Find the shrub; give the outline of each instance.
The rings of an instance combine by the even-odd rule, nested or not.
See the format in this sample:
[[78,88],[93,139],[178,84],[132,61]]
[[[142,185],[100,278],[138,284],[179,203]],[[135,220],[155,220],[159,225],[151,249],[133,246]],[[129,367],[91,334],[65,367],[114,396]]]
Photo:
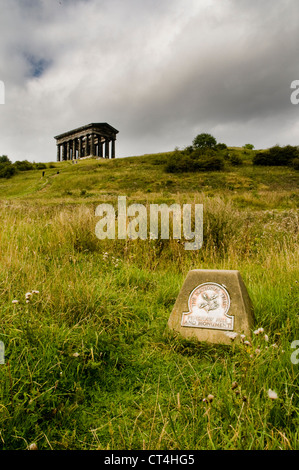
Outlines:
[[188,146],[184,149],[184,153],[189,154],[191,154],[194,150],[193,146],[191,145],[192,146]]
[[1,157],[0,155],[0,163],[11,163],[11,162],[7,156],[6,155],[2,155]]
[[15,167],[17,171],[26,171],[33,170],[34,168],[34,164],[29,162],[30,161],[25,160],[23,161],[16,161],[14,164]]
[[284,147],[281,147],[277,145],[264,152],[257,152],[253,159],[253,164],[257,165],[272,166],[291,166],[294,159],[298,158],[299,154],[297,147],[288,145]]
[[208,156],[205,155],[197,161],[197,165],[195,165],[195,169],[198,171],[219,171],[223,170],[224,166],[224,160],[222,156],[220,155],[216,155]]
[[12,164],[8,162],[2,163],[0,161],[0,178],[8,178],[12,177],[15,173],[16,172],[15,168]]
[[249,150],[253,150],[254,149],[254,145],[252,144],[246,144],[242,147],[245,149]]
[[211,150],[204,152],[200,149],[197,149],[190,153],[186,150],[181,152],[175,151],[170,157],[165,170],[169,173],[191,172],[198,171],[218,171],[224,169],[224,160],[222,156]]
[[229,158],[230,163],[234,166],[238,166],[243,164],[242,160],[240,156],[236,154],[231,154]]
[[218,143],[215,148],[218,150],[225,150],[227,149],[227,145],[224,143]]
[[299,170],[299,159],[297,156],[294,160],[293,158],[292,165],[294,169]]
[[35,168],[39,170],[43,170],[47,168],[47,165],[44,163],[36,163],[35,166]]
[[192,171],[191,169],[192,163],[190,156],[183,152],[176,150],[169,158],[169,159],[166,166],[166,171],[169,173],[176,173]]
[[269,151],[265,151],[267,152],[257,152],[253,158],[253,164],[256,165],[263,165],[267,166],[270,165],[270,156]]

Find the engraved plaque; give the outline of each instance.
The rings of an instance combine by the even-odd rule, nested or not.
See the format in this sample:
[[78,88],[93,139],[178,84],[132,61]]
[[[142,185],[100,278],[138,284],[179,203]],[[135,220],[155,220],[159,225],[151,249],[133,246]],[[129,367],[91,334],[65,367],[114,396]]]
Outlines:
[[230,330],[234,330],[234,317],[227,314],[230,306],[230,297],[227,291],[223,286],[216,283],[208,282],[198,286],[190,293],[188,304],[189,312],[183,313],[182,318],[181,325],[189,327],[202,328]]
[[253,307],[248,293],[239,271],[235,270],[209,270],[196,269],[189,271],[179,293],[169,318],[168,327],[186,338],[195,338],[199,341],[222,344],[230,344],[241,341],[241,335],[245,335],[250,338],[254,322],[254,316]]

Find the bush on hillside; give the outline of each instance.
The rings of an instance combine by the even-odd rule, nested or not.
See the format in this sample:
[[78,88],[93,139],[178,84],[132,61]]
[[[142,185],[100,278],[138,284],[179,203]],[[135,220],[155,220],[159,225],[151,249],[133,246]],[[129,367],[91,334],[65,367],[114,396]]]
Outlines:
[[253,159],[253,165],[274,166],[292,166],[292,161],[299,157],[299,152],[297,147],[289,145],[282,147],[276,145],[268,150],[261,152],[257,152]]
[[0,163],[11,163],[11,162],[7,155],[4,155],[0,156]]
[[218,150],[225,150],[227,149],[227,145],[224,143],[218,143],[215,148]]
[[190,151],[190,147],[182,151],[176,150],[170,157],[166,166],[166,171],[169,173],[176,173],[200,171],[221,171],[224,167],[224,160],[222,156],[215,151],[211,150],[202,151],[204,150],[198,149]]
[[22,161],[16,161],[14,164],[15,167],[17,171],[27,171],[35,169],[35,165],[26,160]]
[[14,166],[9,162],[5,162],[1,163],[0,161],[0,178],[9,178],[11,177],[15,174],[16,170]]
[[41,170],[47,169],[47,165],[44,163],[37,163],[34,165],[36,169]]
[[229,155],[229,160],[231,164],[231,165],[236,166],[242,165],[243,162],[240,156],[236,154],[233,153]]
[[292,165],[294,169],[299,170],[299,158],[295,158],[292,162]]

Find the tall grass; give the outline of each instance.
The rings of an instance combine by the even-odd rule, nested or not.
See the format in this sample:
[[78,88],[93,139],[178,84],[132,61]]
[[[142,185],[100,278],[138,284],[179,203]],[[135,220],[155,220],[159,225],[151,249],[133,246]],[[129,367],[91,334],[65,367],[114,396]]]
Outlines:
[[[279,211],[241,210],[227,197],[196,196],[195,201],[204,205],[204,244],[200,251],[186,251],[182,240],[98,240],[95,235],[95,204],[35,206],[25,202],[3,204],[1,208],[0,251],[1,324],[0,339],[5,345],[6,363],[0,367],[0,446],[4,449],[26,449],[33,441],[42,449],[298,449],[298,366],[290,361],[291,341],[299,338],[298,313],[298,214],[295,210]],[[256,327],[263,327],[268,338],[253,335],[250,345],[215,346],[183,339],[168,331],[166,324],[187,271],[194,268],[239,269],[247,286],[255,308]],[[268,389],[274,389],[279,397],[272,401],[268,396]],[[186,195],[172,195],[172,200],[181,203]],[[27,303],[24,294],[38,290]]]

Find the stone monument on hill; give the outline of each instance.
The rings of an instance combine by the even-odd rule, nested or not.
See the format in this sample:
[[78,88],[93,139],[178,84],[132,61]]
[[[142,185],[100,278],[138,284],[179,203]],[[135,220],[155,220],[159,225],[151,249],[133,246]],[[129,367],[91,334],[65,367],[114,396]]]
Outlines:
[[106,123],[92,123],[76,129],[68,131],[55,137],[57,145],[57,161],[70,160],[74,160],[91,156],[110,158],[115,158],[115,146],[116,136],[119,131]]

